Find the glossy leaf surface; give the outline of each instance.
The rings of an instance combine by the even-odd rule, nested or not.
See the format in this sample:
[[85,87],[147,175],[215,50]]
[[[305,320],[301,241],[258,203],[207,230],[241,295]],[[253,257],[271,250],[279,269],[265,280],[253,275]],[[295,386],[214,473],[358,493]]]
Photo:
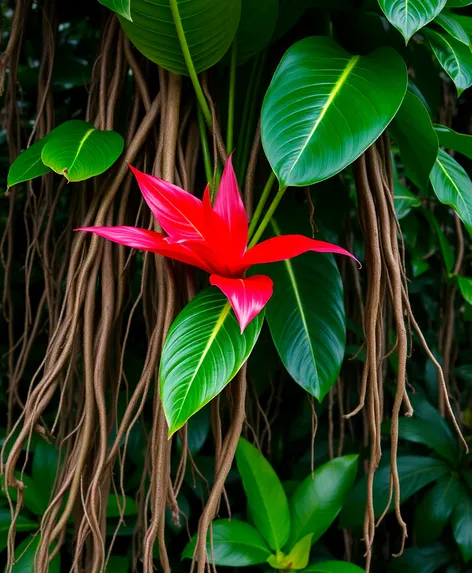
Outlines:
[[445,126],[436,124],[434,127],[439,140],[439,144],[447,149],[451,149],[460,153],[472,160],[472,136],[470,135],[459,133]]
[[441,11],[446,4],[446,0],[379,0],[379,4],[386,17],[394,27],[398,29],[405,38],[406,42],[419,30],[435,18]]
[[457,40],[463,43],[468,46],[472,43],[470,38],[464,29],[462,25],[454,13],[447,13],[443,12],[435,18],[434,22],[440,26],[450,35]]
[[284,55],[277,69],[264,99],[261,118],[262,140],[265,152],[273,169],[282,185],[293,186],[309,185],[326,179],[339,172],[353,161],[379,137],[397,112],[405,93],[407,82],[406,67],[401,57],[392,48],[382,48],[366,56],[352,56],[328,37],[308,37],[294,44]]
[[46,138],[43,138],[23,151],[11,165],[8,173],[7,182],[8,188],[19,183],[25,182],[48,173],[52,170],[42,162],[41,157],[42,150],[46,143]]
[[131,14],[131,0],[97,0],[102,4],[111,10],[122,16],[128,20],[132,21]]

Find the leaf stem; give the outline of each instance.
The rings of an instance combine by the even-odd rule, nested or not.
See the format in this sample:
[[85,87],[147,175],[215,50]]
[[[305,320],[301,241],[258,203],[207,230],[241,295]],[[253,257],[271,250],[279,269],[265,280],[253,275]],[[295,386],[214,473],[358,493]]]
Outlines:
[[213,175],[211,163],[212,163],[210,155],[207,133],[205,122],[201,108],[197,107],[198,126],[199,126],[200,137],[206,177],[208,182],[212,182],[212,187],[211,194],[213,194]]
[[268,179],[258,203],[252,218],[251,219],[249,227],[249,238],[251,237],[260,218],[276,178],[275,174],[272,172]]
[[209,128],[212,129],[212,115],[201,86],[192,59],[185,35],[177,3],[177,0],[169,0],[172,13],[177,33],[182,51],[195,92],[206,122]]
[[229,89],[228,112],[227,141],[227,153],[229,154],[232,152],[233,148],[234,120],[235,97],[236,75],[237,49],[236,41],[233,41],[231,52],[231,61],[230,72]]
[[278,191],[258,228],[251,240],[248,247],[253,247],[259,240],[270,221],[287,188],[288,187],[279,185]]

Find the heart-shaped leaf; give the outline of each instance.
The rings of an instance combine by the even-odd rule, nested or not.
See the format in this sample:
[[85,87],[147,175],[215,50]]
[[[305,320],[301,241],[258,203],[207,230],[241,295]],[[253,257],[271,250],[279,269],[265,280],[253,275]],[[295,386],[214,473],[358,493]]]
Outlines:
[[68,181],[73,182],[81,181],[101,174],[113,165],[123,151],[124,141],[120,135],[113,131],[102,131],[97,129],[90,123],[79,120],[70,120],[55,128],[48,136],[41,153],[41,158],[43,163],[57,173],[65,176]]
[[443,28],[447,33],[460,42],[464,43],[465,45],[470,46],[471,40],[467,33],[464,29],[462,25],[454,13],[446,13],[444,11],[435,18],[434,22]]
[[[230,521],[225,519],[221,519],[213,522],[211,527],[212,531],[208,533],[207,552],[209,562],[219,566],[238,567],[243,567],[265,563],[271,554],[264,540],[259,532],[253,527],[245,522],[234,519]],[[194,554],[197,537],[196,534],[185,548],[182,554],[182,558],[192,558]]]
[[407,42],[413,35],[436,17],[441,11],[446,4],[446,0],[379,0],[379,5],[386,17],[394,27],[398,29]]
[[433,127],[430,116],[422,102],[411,92],[407,91],[401,106],[390,127],[391,130],[400,149],[401,158],[407,175],[419,188],[424,189],[428,186],[429,177],[438,153],[438,138]]
[[27,181],[48,173],[52,170],[44,164],[41,159],[41,152],[46,143],[46,136],[23,151],[17,158],[10,167],[8,174],[7,183],[8,188],[19,183]]
[[236,318],[226,297],[216,287],[210,287],[198,294],[182,311],[171,326],[164,345],[160,368],[160,392],[164,410],[168,422],[170,435],[182,427],[190,417],[221,392],[237,373],[248,357],[259,335],[265,314],[262,312],[252,320],[242,335]]
[[278,11],[278,0],[259,0],[255,3],[254,0],[241,0],[241,16],[238,29],[235,40],[237,44],[237,60],[239,64],[243,63],[261,51],[269,44],[276,27]]
[[447,149],[451,149],[460,153],[472,160],[472,136],[470,135],[459,133],[445,126],[436,124],[434,127],[439,140],[439,144]]
[[131,12],[131,0],[98,0],[100,3],[130,21],[132,21]]
[[292,521],[292,527],[288,546],[290,547],[307,535],[312,534],[312,544],[319,539],[332,523],[341,510],[344,503],[354,484],[357,468],[358,455],[340,457],[326,463],[317,469],[313,475],[309,475],[297,488],[289,501]]
[[[424,487],[450,473],[450,468],[444,461],[429,457],[415,456],[399,456],[397,462],[398,472],[401,485],[400,494],[402,503]],[[355,486],[343,508],[340,520],[341,527],[353,527],[361,525],[364,519],[366,499],[366,477],[363,477]],[[376,472],[374,479],[374,505],[376,518],[380,516],[387,506],[390,496],[390,465],[381,466]],[[394,507],[391,502],[387,511],[392,511]]]
[[273,550],[280,551],[287,541],[290,533],[290,512],[285,492],[282,485],[273,468],[257,448],[244,439],[240,438],[236,453],[237,466],[242,479],[248,502],[248,510],[254,524]]
[[472,54],[469,47],[449,36],[429,29],[425,29],[424,33],[429,41],[432,49],[441,66],[452,79],[457,89],[458,95],[468,88],[472,85]]
[[452,207],[464,224],[470,234],[472,235],[472,183],[466,172],[459,163],[452,158],[449,154],[442,150],[440,150],[431,174],[430,178],[433,189],[438,199],[443,203]]
[[392,48],[381,48],[366,56],[352,56],[328,37],[308,37],[294,44],[284,55],[275,73],[264,99],[261,118],[262,140],[267,157],[282,186],[300,186],[309,185],[331,177],[351,163],[377,139],[395,115],[403,99],[407,85],[407,70],[402,58]]
[[[266,307],[266,315],[272,338],[283,363],[290,375],[301,387],[321,401],[328,392],[337,379],[344,356],[346,339],[345,315],[342,280],[333,255],[316,253],[308,253],[293,259],[264,266],[254,270],[269,275],[274,283],[274,292]],[[273,217],[270,224],[270,229],[273,236],[298,232],[309,235],[311,230],[303,228],[303,220],[309,221],[286,202],[284,217]]]
[[171,1],[175,4],[191,60],[197,73],[201,72],[217,63],[225,54],[233,41],[238,27],[241,9],[241,0],[152,0],[131,0],[131,21],[120,17],[120,21],[125,33],[137,49],[145,56],[165,69],[175,73],[187,75],[189,74],[171,7]]

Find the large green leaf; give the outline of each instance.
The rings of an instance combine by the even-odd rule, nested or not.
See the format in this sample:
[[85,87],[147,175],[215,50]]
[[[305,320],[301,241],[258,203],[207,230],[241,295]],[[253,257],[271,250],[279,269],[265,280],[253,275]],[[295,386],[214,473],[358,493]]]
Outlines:
[[17,158],[10,167],[7,179],[7,184],[8,188],[19,183],[27,181],[48,173],[52,170],[44,164],[41,159],[41,153],[47,139],[45,137],[23,151]]
[[464,489],[455,508],[452,515],[452,525],[454,538],[459,547],[464,562],[467,563],[472,560],[472,500]]
[[326,562],[321,562],[310,565],[303,570],[304,573],[365,573],[365,571],[356,565],[347,562],[341,561],[324,561]]
[[288,540],[291,522],[289,507],[284,489],[272,466],[254,446],[244,439],[240,438],[236,453],[237,466],[242,479],[248,502],[248,510],[252,520],[269,545],[271,549],[280,551]]
[[440,150],[434,166],[430,176],[431,183],[434,191],[439,201],[451,207],[462,221],[470,234],[472,234],[472,182],[463,167],[445,151]]
[[471,43],[471,40],[467,33],[464,29],[462,25],[454,13],[446,13],[444,11],[435,18],[434,22],[440,26],[450,35],[457,40],[463,43],[469,47]]
[[466,89],[472,85],[472,54],[469,47],[449,36],[426,28],[424,32],[429,42],[436,57],[443,68],[453,81],[456,87],[459,96]]
[[330,526],[341,510],[345,500],[354,484],[357,468],[357,455],[340,457],[326,463],[315,471],[313,476],[309,475],[297,488],[289,501],[292,520],[292,526],[288,546],[290,547],[307,535],[312,534],[312,542],[317,541]]
[[255,3],[254,0],[241,0],[241,17],[235,41],[237,44],[237,59],[238,63],[243,63],[261,51],[269,44],[276,27],[278,12],[278,0],[259,0]]
[[100,3],[130,21],[132,21],[131,12],[131,0],[98,0]]
[[438,138],[433,127],[429,113],[419,98],[409,91],[407,91],[401,106],[390,128],[399,147],[402,161],[407,175],[419,188],[427,189],[429,177],[438,153]]
[[261,121],[262,141],[268,159],[282,186],[300,186],[309,185],[331,177],[351,163],[377,139],[395,115],[403,99],[407,84],[407,71],[402,59],[392,48],[382,48],[366,56],[352,56],[328,37],[308,37],[294,44],[284,55],[275,73],[263,102]]
[[402,555],[390,561],[388,568],[388,573],[433,573],[441,568],[452,560],[453,556],[450,550],[445,546],[440,543],[436,543],[426,547],[412,547],[405,550]]
[[41,158],[43,163],[57,173],[65,176],[68,181],[72,182],[81,181],[99,175],[111,167],[123,151],[124,141],[120,135],[113,131],[102,131],[95,128],[92,124],[79,120],[70,120],[57,127],[48,135],[46,143],[41,152]]
[[439,144],[447,149],[451,149],[460,153],[468,158],[472,159],[472,136],[470,135],[459,133],[445,126],[436,124],[434,127],[438,137]]
[[264,312],[260,313],[248,326],[242,335],[236,318],[226,297],[215,287],[209,287],[197,295],[180,313],[170,328],[163,350],[160,367],[160,392],[164,410],[168,422],[170,435],[182,427],[189,418],[217,395],[232,380],[248,357],[259,335],[263,322]]
[[386,17],[394,27],[398,29],[404,37],[407,43],[414,34],[437,16],[446,4],[446,0],[379,0],[379,5]]
[[[209,562],[219,566],[240,567],[261,564],[266,562],[271,553],[260,533],[252,526],[244,522],[234,519],[230,521],[225,519],[221,519],[213,522],[211,527],[212,531],[208,533],[207,547],[207,551]],[[182,554],[182,558],[192,558],[195,550],[197,536],[195,535],[185,548]]]
[[[450,473],[448,465],[441,460],[419,456],[399,456],[397,464],[401,487],[401,502],[405,501],[428,484]],[[342,527],[354,527],[362,524],[365,512],[367,479],[363,477],[356,485],[344,506],[341,515],[340,523]],[[387,506],[390,490],[390,465],[381,466],[376,472],[374,480],[374,498],[375,516],[379,517]],[[389,507],[389,511],[393,511],[393,502]]]
[[439,538],[451,515],[461,495],[461,488],[458,480],[455,475],[451,474],[440,479],[426,494],[415,509],[415,533],[418,543],[425,545],[434,542]]
[[[236,34],[241,10],[241,0],[175,0],[185,39],[194,66],[197,74],[217,63],[228,50]],[[120,17],[120,21],[125,33],[138,50],[150,60],[172,72],[188,75],[188,68],[182,50],[169,0],[131,0],[131,21]]]
[[[314,253],[308,253],[293,259],[268,265],[262,267],[264,274],[268,274],[274,281],[274,293],[267,306],[266,315],[273,340],[284,365],[294,380],[308,392],[321,401],[335,382],[339,374],[345,351],[346,334],[343,287],[339,271],[333,255]],[[296,217],[297,209],[293,217],[273,218],[270,226],[274,236],[294,232],[309,234],[309,230],[303,228],[303,222],[307,217]]]

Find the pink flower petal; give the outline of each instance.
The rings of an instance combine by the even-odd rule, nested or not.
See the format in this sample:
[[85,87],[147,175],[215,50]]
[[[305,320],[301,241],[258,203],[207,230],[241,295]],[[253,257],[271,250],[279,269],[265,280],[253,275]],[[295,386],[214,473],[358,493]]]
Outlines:
[[268,276],[258,275],[240,279],[232,279],[213,274],[210,277],[210,283],[219,288],[228,298],[234,311],[241,328],[241,334],[251,321],[264,307],[272,295],[273,291],[273,282]]
[[161,179],[148,175],[134,168],[130,165],[145,200],[160,225],[168,234],[172,240],[198,239],[203,240],[205,233],[205,228],[202,204],[201,200],[175,185]]
[[214,209],[221,217],[225,223],[229,232],[227,241],[235,250],[237,254],[242,255],[246,248],[248,237],[248,221],[246,212],[238,189],[238,185],[235,173],[232,164],[231,155],[227,160],[222,176],[214,205]]
[[166,237],[163,234],[148,230],[127,226],[97,226],[74,229],[78,231],[90,232],[119,244],[125,245],[136,249],[153,252],[157,254],[195,266],[210,273],[212,272],[211,268],[195,253],[188,246],[177,244],[169,244]]
[[247,269],[253,265],[258,264],[276,262],[292,258],[306,252],[311,251],[326,253],[334,253],[349,256],[358,262],[356,258],[346,250],[340,247],[330,243],[316,240],[300,235],[283,235],[269,239],[258,244],[248,250],[243,259]]

